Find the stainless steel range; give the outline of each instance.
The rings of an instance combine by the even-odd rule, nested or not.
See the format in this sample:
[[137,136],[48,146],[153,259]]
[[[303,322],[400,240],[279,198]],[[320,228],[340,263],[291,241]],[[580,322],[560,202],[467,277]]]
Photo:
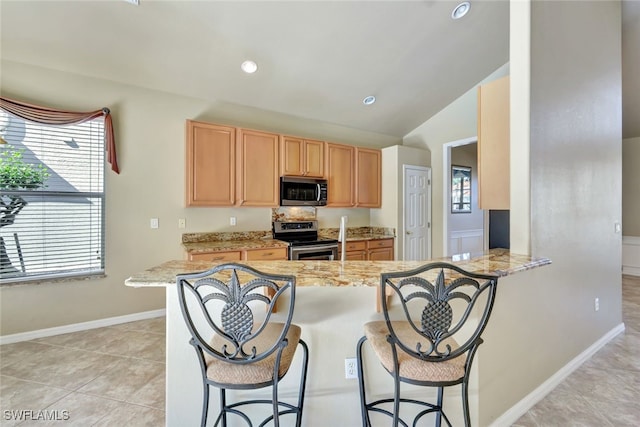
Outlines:
[[334,239],[322,239],[318,237],[318,225],[316,220],[306,220],[304,221],[274,221],[272,224],[273,238],[289,243],[288,254],[288,260],[338,260],[338,241]]

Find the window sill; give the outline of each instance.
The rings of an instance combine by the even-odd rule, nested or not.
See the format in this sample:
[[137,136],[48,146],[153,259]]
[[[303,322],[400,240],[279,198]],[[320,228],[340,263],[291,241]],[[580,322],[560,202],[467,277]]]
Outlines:
[[62,283],[76,281],[84,281],[88,280],[101,279],[106,277],[105,271],[100,271],[95,273],[84,273],[76,275],[56,275],[33,277],[29,277],[5,279],[0,279],[0,288],[16,287],[20,286],[39,285],[54,283]]

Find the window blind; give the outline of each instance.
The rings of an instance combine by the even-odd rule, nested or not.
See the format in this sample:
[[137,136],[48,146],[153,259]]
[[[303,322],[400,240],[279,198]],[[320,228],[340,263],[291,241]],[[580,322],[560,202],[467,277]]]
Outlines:
[[0,135],[5,143],[0,145],[0,284],[33,280],[45,280],[50,278],[104,274],[104,121],[101,117],[78,124],[59,126],[38,124],[20,118],[0,109]]

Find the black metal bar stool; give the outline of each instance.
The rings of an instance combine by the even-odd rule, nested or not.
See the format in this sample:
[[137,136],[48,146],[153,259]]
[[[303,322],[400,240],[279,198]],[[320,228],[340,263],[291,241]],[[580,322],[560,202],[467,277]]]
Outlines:
[[[462,403],[465,426],[470,427],[468,393],[469,375],[475,353],[482,342],[481,335],[487,324],[494,303],[498,278],[494,275],[476,274],[468,272],[452,264],[437,261],[410,271],[381,274],[380,291],[384,321],[368,322],[364,328],[365,334],[359,341],[356,347],[363,426],[371,426],[370,412],[374,412],[390,417],[394,427],[416,425],[423,416],[435,412],[435,426],[440,426],[443,419],[451,427],[451,422],[443,410],[443,388],[460,384],[462,389]],[[363,363],[363,346],[365,342],[369,343],[385,370],[393,377],[394,388],[392,397],[367,402]],[[401,397],[401,383],[437,388],[437,401],[433,403]],[[408,405],[417,405],[418,413],[413,412],[413,422],[408,422],[400,417],[401,408]],[[387,297],[390,292],[399,302],[397,310],[392,311]]]
[[[301,338],[301,328],[291,323],[295,302],[295,276],[265,274],[242,264],[231,263],[217,266],[205,272],[177,275],[177,286],[182,313],[192,337],[190,342],[195,348],[201,368],[204,390],[201,425],[205,426],[207,422],[210,386],[220,390],[220,407],[214,425],[227,426],[227,420],[230,415],[241,417],[248,426],[253,426],[251,419],[243,410],[245,405],[264,404],[271,406],[270,414],[258,425],[263,426],[272,421],[275,427],[280,426],[280,417],[289,414],[295,415],[295,426],[301,426],[308,361],[308,347]],[[278,385],[289,369],[299,345],[303,352],[298,398],[295,404],[285,402],[278,399]],[[227,390],[258,389],[272,387],[272,399],[253,399],[227,403]],[[272,318],[277,302],[284,301],[284,295],[288,296],[288,304],[279,304],[278,312],[286,320],[276,323]]]

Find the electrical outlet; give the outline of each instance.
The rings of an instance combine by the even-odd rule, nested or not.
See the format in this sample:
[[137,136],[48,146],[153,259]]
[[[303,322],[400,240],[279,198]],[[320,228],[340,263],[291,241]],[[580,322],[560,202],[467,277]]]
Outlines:
[[151,218],[150,221],[150,228],[154,229],[158,229],[159,227],[159,219],[157,218]]
[[236,218],[237,217],[230,217],[230,225],[232,226],[236,226],[237,223]]
[[357,372],[357,362],[356,358],[346,358],[345,361],[345,379],[355,379],[358,377]]
[[183,218],[179,218],[178,221],[178,228],[183,229],[185,228],[186,224],[186,220]]
[[594,309],[596,312],[599,311],[599,298],[595,298],[594,303]]

